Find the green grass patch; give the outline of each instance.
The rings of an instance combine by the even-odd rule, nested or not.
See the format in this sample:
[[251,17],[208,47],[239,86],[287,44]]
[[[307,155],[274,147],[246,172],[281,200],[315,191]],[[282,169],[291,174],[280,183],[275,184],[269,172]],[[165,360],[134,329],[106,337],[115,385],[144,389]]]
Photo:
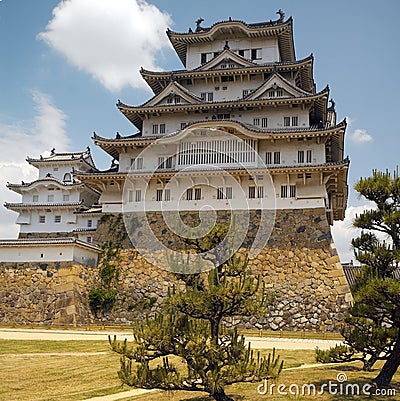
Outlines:
[[108,351],[110,350],[108,341],[56,341],[34,340],[6,340],[0,339],[0,355],[9,354],[41,353],[50,353],[83,352],[97,352]]

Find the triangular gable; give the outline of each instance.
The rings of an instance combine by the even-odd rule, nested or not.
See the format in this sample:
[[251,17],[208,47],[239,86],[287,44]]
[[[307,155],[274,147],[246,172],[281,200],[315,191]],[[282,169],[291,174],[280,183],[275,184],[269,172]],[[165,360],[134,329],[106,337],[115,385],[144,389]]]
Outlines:
[[250,93],[244,98],[247,100],[267,99],[271,98],[280,97],[301,97],[310,95],[311,94],[301,89],[296,87],[287,80],[277,73],[273,73],[272,76],[256,89]]
[[[179,82],[172,81],[164,88],[162,92],[152,98],[141,106],[147,107],[151,107],[164,105],[185,104],[193,104],[200,103],[201,99],[197,96],[178,83]],[[179,103],[175,100],[179,96]]]
[[225,66],[226,69],[231,68],[235,68],[252,67],[257,66],[257,64],[235,53],[230,50],[224,50],[208,62],[197,68],[195,70],[202,71],[214,69],[221,69],[221,66]]

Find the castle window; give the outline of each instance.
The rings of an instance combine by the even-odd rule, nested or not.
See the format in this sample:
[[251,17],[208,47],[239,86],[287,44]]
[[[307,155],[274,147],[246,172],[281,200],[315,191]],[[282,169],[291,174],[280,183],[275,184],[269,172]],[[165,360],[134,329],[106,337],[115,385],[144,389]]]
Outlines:
[[86,242],[88,243],[92,243],[92,238],[93,237],[89,236],[87,237],[86,238]]
[[262,117],[262,125],[261,123],[262,128],[267,128],[268,126],[268,118],[264,117],[263,119]]
[[275,92],[276,91],[272,90],[268,92],[268,96],[271,97],[275,97]]
[[170,169],[173,167],[173,163],[172,157],[169,157],[162,156],[158,157],[158,169]]
[[139,190],[135,190],[135,202],[141,202],[142,198],[142,192],[139,188]]
[[54,202],[54,195],[48,195],[47,197],[47,201],[50,202]]
[[229,64],[229,68],[235,68],[235,64]]
[[298,163],[304,163],[304,151],[302,150],[300,151],[298,151]]
[[87,227],[90,228],[93,226],[93,222],[90,218],[87,222]]
[[298,126],[298,118],[297,116],[293,116],[292,119],[292,126]]
[[253,118],[253,125],[259,126],[260,124],[260,119],[258,118]]
[[168,97],[167,100],[167,104],[172,104],[173,102],[173,98],[172,97]]
[[193,198],[193,188],[188,188],[186,191],[186,200],[192,200]]
[[312,176],[311,173],[306,173],[306,179],[311,179]]
[[69,194],[64,194],[63,196],[63,200],[64,202],[68,202],[69,200]]
[[201,93],[201,99],[204,101],[211,101],[209,102],[213,101],[213,92],[205,92]]
[[221,64],[220,67],[222,69],[226,69],[226,64]]
[[251,199],[254,199],[256,196],[256,187],[254,186],[249,186],[249,196],[247,196]]
[[281,161],[279,160],[281,159],[280,156],[280,152],[274,152],[274,164],[280,164]]
[[272,164],[272,152],[266,152],[266,163],[267,165]]
[[60,169],[58,167],[54,167],[53,170],[55,172],[56,172]]
[[158,124],[153,124],[152,129],[152,133],[153,135],[157,135],[158,134],[159,126]]
[[54,222],[57,223],[61,223],[61,215],[58,215],[54,216]]
[[232,76],[222,76],[221,78],[221,82],[232,82],[234,81],[234,77]]
[[200,200],[201,198],[201,188],[195,188],[195,191],[194,196],[195,200]]
[[260,48],[256,48],[258,49],[251,49],[251,60],[260,60],[262,57],[262,49]]
[[181,97],[177,96],[175,96],[175,100],[174,98],[176,104],[179,103],[181,103]]
[[33,195],[33,202],[36,203],[39,201],[39,195]]
[[285,127],[289,127],[290,125],[290,117],[284,117],[284,125]]
[[278,97],[282,97],[283,95],[283,91],[281,90],[277,90],[276,95]]
[[166,125],[164,124],[160,124],[160,134],[164,134],[166,131]]
[[263,198],[264,196],[264,188],[263,186],[259,186],[257,189],[257,197],[259,198]]
[[133,190],[129,190],[128,193],[128,201],[129,203],[133,202]]
[[239,51],[238,49],[238,54],[243,57],[248,58],[249,56],[249,51],[250,53],[249,49],[240,49]]
[[162,200],[163,190],[161,189],[157,189],[156,194],[156,201],[159,202]]
[[171,197],[170,189],[165,189],[164,192],[164,200],[166,201],[170,201]]
[[306,157],[306,161],[307,163],[311,163],[312,161],[312,152],[311,150],[307,150]]
[[246,89],[242,91],[242,96],[243,98],[247,96],[248,95],[250,90],[248,89]]
[[139,170],[143,169],[143,158],[141,157],[137,158],[136,159],[136,169]]
[[289,185],[291,186],[286,185],[282,185],[281,188],[281,198],[295,198],[296,196],[296,185]]
[[44,223],[46,222],[46,216],[44,215],[40,215],[39,218],[39,223],[43,224]]
[[70,173],[65,173],[63,179],[63,181],[69,182],[72,181],[72,178]]
[[232,187],[226,187],[224,192],[224,188],[223,187],[219,187],[218,189],[217,187],[217,198],[218,200],[227,199],[232,199]]
[[210,60],[212,57],[212,53],[201,53],[201,64],[203,64]]

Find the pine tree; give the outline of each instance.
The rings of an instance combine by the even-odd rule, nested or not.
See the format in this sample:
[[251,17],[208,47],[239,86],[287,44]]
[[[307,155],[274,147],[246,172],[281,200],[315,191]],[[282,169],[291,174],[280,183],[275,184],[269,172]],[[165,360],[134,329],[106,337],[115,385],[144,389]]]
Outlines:
[[[356,258],[362,265],[361,273],[352,289],[355,304],[349,310],[350,314],[346,321],[348,325],[344,331],[346,342],[359,352],[369,353],[369,367],[373,365],[377,359],[384,358],[386,361],[379,374],[372,382],[378,387],[387,387],[390,383],[400,364],[400,282],[393,275],[398,266],[400,251],[400,179],[397,171],[393,176],[388,172],[373,171],[372,177],[359,179],[354,188],[368,200],[375,203],[376,208],[364,212],[355,218],[353,225],[363,230],[360,236],[352,241]],[[387,239],[383,240],[378,238],[378,233],[384,234]]]
[[[275,379],[282,370],[283,364],[274,352],[267,357],[253,354],[250,345],[246,346],[244,337],[239,335],[237,330],[227,330],[222,323],[224,318],[238,316],[262,314],[272,297],[266,294],[259,278],[248,275],[248,257],[235,255],[224,261],[221,250],[216,245],[228,234],[225,226],[217,225],[208,235],[200,239],[187,241],[188,251],[204,253],[204,257],[212,260],[215,267],[207,273],[175,274],[184,283],[184,290],[173,289],[169,292],[161,313],[153,318],[148,318],[143,322],[137,322],[133,329],[135,342],[131,344],[109,339],[113,350],[122,355],[119,376],[123,383],[136,387],[208,392],[216,401],[233,401],[225,392],[225,386],[239,382],[256,382],[266,379]],[[172,271],[190,271],[189,259],[170,260]],[[184,361],[185,368],[174,366],[174,357]]]

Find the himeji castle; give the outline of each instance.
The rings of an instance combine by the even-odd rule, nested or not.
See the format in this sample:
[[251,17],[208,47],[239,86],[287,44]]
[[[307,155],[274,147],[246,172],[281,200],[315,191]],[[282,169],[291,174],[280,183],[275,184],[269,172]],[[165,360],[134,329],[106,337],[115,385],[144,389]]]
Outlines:
[[[257,210],[261,199],[272,198],[271,207],[278,209],[291,209],[324,208],[329,223],[343,219],[347,200],[347,176],[349,161],[343,154],[346,120],[336,122],[335,101],[329,101],[329,86],[317,91],[313,76],[313,55],[296,60],[291,18],[285,21],[283,15],[278,21],[252,24],[230,19],[216,23],[210,27],[203,27],[200,18],[195,29],[185,33],[179,33],[168,30],[167,35],[185,69],[164,72],[141,70],[142,76],[155,95],[142,105],[132,106],[119,101],[117,106],[137,131],[134,135],[106,138],[95,134],[93,138],[96,144],[118,162],[109,171],[83,171],[76,174],[80,180],[101,193],[100,200],[103,212],[121,212],[123,188],[129,173],[131,186],[126,192],[125,202],[132,203],[131,210],[141,207],[133,204],[144,203],[147,211],[178,207],[182,210],[196,210],[207,204],[217,210],[224,210],[228,198],[231,209],[244,207],[243,202],[235,202],[241,191],[246,199],[246,207]],[[179,178],[173,184],[169,182],[179,171]],[[227,170],[230,176],[221,181]]]

